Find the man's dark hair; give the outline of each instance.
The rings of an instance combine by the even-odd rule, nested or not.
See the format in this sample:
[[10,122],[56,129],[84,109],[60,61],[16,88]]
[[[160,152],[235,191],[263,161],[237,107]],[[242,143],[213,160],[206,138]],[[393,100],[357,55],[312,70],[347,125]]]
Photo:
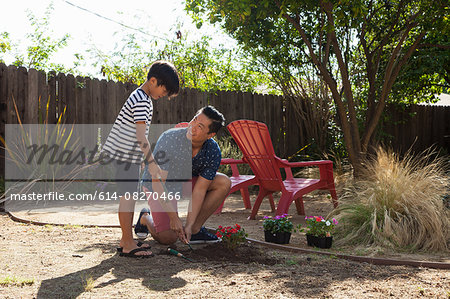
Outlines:
[[168,97],[174,96],[179,93],[180,86],[180,82],[179,78],[178,73],[174,65],[169,62],[165,61],[155,61],[151,66],[147,75],[147,80],[153,77],[157,79],[157,85],[159,86],[164,85],[168,93]]
[[209,127],[209,132],[207,133],[217,133],[225,124],[225,119],[222,113],[219,112],[215,107],[211,106],[205,106],[198,111],[196,115],[198,115],[202,113],[212,120],[212,122]]

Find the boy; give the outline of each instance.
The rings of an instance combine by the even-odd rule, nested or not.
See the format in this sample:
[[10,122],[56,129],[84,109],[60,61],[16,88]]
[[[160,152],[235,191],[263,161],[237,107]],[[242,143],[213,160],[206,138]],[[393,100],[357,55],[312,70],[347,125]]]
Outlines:
[[[142,210],[135,228],[135,232],[150,232],[153,238],[161,244],[172,244],[179,239],[185,243],[216,242],[218,237],[207,232],[203,225],[225,199],[231,187],[231,180],[225,175],[217,172],[221,159],[221,152],[219,146],[212,138],[224,124],[225,120],[222,114],[210,105],[199,110],[186,128],[171,129],[162,134],[158,141],[154,150],[155,155],[159,152],[164,152],[167,163],[160,165],[163,169],[164,177],[168,176],[169,180],[174,178],[171,174],[177,175],[182,169],[182,165],[190,165],[185,159],[192,159],[191,169],[192,177],[192,193],[191,208],[187,216],[184,227],[175,208],[169,209],[161,207],[158,200],[149,199],[151,213],[147,208]],[[148,192],[151,188],[161,194],[161,184],[153,182],[150,187],[148,180],[148,171],[143,175],[144,191]],[[180,184],[171,188],[170,182],[165,182],[170,191],[180,188]]]
[[171,63],[164,61],[156,61],[151,66],[147,76],[147,81],[140,87],[133,91],[123,106],[102,149],[104,153],[110,157],[115,168],[115,179],[117,186],[117,191],[120,198],[118,216],[122,233],[119,250],[121,256],[136,257],[148,257],[153,256],[148,247],[139,247],[133,238],[132,231],[133,216],[135,203],[132,199],[127,200],[124,196],[127,191],[131,194],[136,193],[139,176],[139,167],[142,162],[147,162],[149,172],[157,178],[161,173],[159,166],[153,161],[153,157],[147,137],[153,113],[153,108],[151,99],[156,100],[166,96],[170,99],[179,93],[179,77],[176,69]]

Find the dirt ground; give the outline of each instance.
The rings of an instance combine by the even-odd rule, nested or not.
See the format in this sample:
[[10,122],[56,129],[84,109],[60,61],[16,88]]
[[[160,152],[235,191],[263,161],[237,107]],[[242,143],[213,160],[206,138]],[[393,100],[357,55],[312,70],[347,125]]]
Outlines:
[[[115,212],[51,212],[41,211],[30,213],[16,213],[21,217],[36,221],[68,224],[64,226],[48,225],[44,226],[25,224],[12,221],[6,214],[0,214],[0,298],[149,298],[155,296],[159,298],[325,298],[379,298],[387,297],[410,298],[419,297],[450,298],[450,270],[443,270],[402,266],[378,266],[312,254],[301,254],[272,249],[254,244],[246,244],[237,251],[225,256],[220,255],[224,251],[218,244],[213,246],[195,245],[192,253],[185,244],[177,243],[176,248],[196,261],[192,262],[166,254],[167,246],[160,245],[150,238],[146,240],[152,247],[155,256],[149,259],[134,259],[117,256],[116,250],[120,233],[120,228],[80,227],[81,224],[111,225],[119,224]],[[247,220],[250,211],[245,210],[239,195],[227,199],[223,213],[211,217],[205,225],[211,228],[238,223],[244,227],[250,238],[263,240],[262,215],[272,215],[268,203],[264,201],[256,220]],[[362,248],[333,248],[334,252],[408,259],[450,262],[448,256],[427,254],[417,255],[398,254],[379,249],[375,252]],[[305,196],[305,207],[307,215],[325,215],[333,208],[324,195]],[[289,245],[306,248],[306,241],[303,233],[294,233]],[[304,223],[304,217],[295,214],[295,204],[290,211],[294,224]],[[216,259],[209,258],[211,252],[218,254]]]

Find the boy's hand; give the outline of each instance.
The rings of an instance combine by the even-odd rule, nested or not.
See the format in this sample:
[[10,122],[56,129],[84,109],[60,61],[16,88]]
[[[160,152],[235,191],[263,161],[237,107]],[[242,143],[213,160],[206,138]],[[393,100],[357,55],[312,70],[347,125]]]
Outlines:
[[148,167],[148,171],[149,171],[153,179],[157,179],[161,178],[162,181],[165,181],[167,173],[165,174],[163,174],[163,172],[157,163],[153,161],[152,163],[149,163]]

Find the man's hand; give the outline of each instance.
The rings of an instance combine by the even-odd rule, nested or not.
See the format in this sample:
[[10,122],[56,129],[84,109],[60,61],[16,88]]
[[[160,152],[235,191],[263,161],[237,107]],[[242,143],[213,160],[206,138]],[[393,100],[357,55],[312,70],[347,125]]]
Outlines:
[[183,227],[182,223],[178,216],[174,217],[171,217],[170,220],[170,229],[174,231],[177,235],[181,242],[186,243],[186,244],[189,243],[190,236],[189,235],[189,240],[186,236],[185,231]]
[[192,227],[190,226],[186,226],[184,229],[185,234],[187,241],[186,243],[189,243],[192,235]]

